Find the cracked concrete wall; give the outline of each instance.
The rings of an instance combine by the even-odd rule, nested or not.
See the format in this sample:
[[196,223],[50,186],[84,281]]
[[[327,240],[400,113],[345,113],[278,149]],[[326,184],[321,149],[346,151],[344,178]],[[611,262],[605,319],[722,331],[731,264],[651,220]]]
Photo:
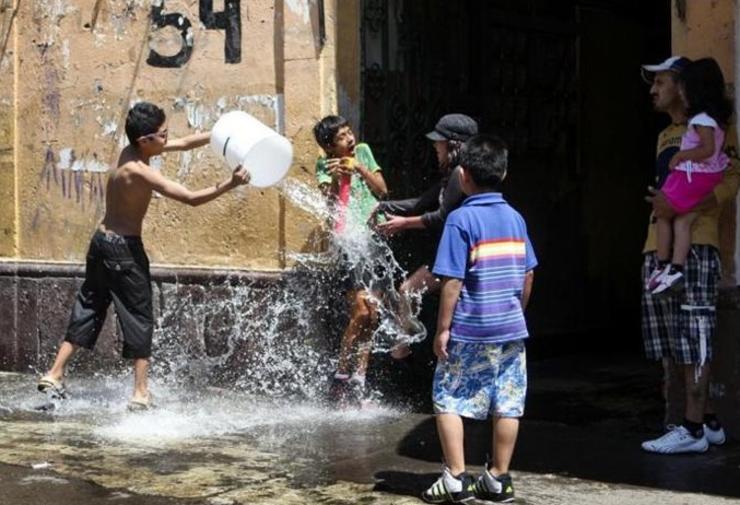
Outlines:
[[[289,176],[313,184],[313,165],[318,152],[311,134],[312,125],[327,111],[336,111],[336,0],[324,1],[325,41],[322,37],[318,0],[226,0],[213,6],[225,12],[220,21],[200,12],[210,2],[187,0],[40,0],[32,2],[17,2],[17,14],[11,21],[8,8],[0,12],[3,53],[0,69],[0,257],[37,261],[83,261],[89,236],[103,214],[105,173],[113,165],[126,142],[123,127],[127,109],[138,99],[157,103],[167,112],[170,135],[176,137],[211,128],[221,113],[235,109],[246,110],[293,141],[295,157]],[[317,223],[303,211],[294,208],[274,189],[241,188],[203,207],[191,208],[163,198],[153,198],[143,234],[152,262],[160,264],[236,267],[251,270],[270,270],[286,268],[286,252],[310,250]],[[185,153],[169,153],[151,163],[167,176],[191,188],[201,188],[228,177],[226,165],[207,147]],[[358,80],[359,64],[353,68]],[[240,38],[234,25],[240,24]]]

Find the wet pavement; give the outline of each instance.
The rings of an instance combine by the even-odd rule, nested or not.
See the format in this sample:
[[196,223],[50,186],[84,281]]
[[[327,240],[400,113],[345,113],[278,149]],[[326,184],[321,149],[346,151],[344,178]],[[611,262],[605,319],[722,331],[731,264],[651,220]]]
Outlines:
[[[130,377],[74,378],[68,384],[74,396],[51,411],[41,412],[34,409],[47,401],[34,391],[34,376],[0,373],[0,504],[68,503],[207,504],[417,504],[419,493],[435,479],[440,467],[440,452],[432,416],[377,404],[360,410],[337,410],[316,404],[270,402],[227,390],[207,388],[196,394],[154,382],[153,391],[159,408],[147,413],[129,413],[125,409]],[[513,466],[518,504],[634,503],[695,504],[740,503],[740,445],[733,441],[700,455],[661,456],[642,453],[638,442],[657,434],[661,413],[656,370],[640,360],[618,358],[593,362],[582,356],[538,361],[530,364],[530,393]],[[487,423],[467,423],[466,450],[473,472],[481,469],[489,443]],[[48,462],[49,468],[34,470],[31,465]]]

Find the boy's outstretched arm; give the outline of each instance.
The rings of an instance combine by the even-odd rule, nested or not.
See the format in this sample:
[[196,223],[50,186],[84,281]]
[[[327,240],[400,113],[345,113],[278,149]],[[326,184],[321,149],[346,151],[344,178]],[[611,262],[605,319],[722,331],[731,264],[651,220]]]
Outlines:
[[168,141],[164,148],[164,152],[173,151],[179,151],[190,150],[204,145],[210,142],[211,132],[205,132],[203,133],[193,134],[181,138],[169,140]]
[[138,170],[137,174],[145,180],[150,185],[152,189],[171,199],[193,206],[197,206],[208,202],[216,198],[226,192],[240,185],[248,184],[250,177],[249,173],[244,167],[238,167],[233,173],[230,179],[216,184],[207,188],[194,191],[190,190],[184,186],[163,176],[159,171],[146,168]]
[[521,298],[521,306],[523,311],[526,310],[531,294],[533,283],[534,274],[534,270],[530,270],[525,273],[524,285]]
[[437,324],[437,331],[433,346],[434,352],[438,359],[446,360],[448,356],[447,351],[447,346],[450,336],[449,332],[455,308],[462,288],[463,280],[449,277],[445,277],[442,282]]

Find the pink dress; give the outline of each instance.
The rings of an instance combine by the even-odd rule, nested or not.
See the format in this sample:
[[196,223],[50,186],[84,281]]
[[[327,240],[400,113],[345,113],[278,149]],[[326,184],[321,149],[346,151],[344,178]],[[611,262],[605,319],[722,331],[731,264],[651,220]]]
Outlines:
[[725,137],[725,133],[711,117],[705,113],[700,113],[689,119],[687,132],[683,135],[680,150],[687,150],[700,146],[700,138],[694,126],[704,126],[713,128],[714,134],[715,152],[708,158],[701,161],[685,161],[676,166],[667,177],[661,189],[674,210],[679,214],[688,213],[710,193],[722,179],[724,171],[729,163],[729,159],[723,151]]

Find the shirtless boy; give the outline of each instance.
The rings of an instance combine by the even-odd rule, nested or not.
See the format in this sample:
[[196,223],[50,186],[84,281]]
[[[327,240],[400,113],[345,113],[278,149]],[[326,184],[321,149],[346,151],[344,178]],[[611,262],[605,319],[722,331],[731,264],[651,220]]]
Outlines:
[[76,297],[65,338],[59,349],[52,368],[38,381],[38,390],[60,397],[66,396],[63,381],[66,364],[79,347],[93,348],[105,320],[107,308],[113,301],[124,340],[122,353],[124,358],[133,359],[134,379],[134,392],[129,404],[129,410],[150,408],[151,401],[147,381],[153,330],[152,295],[149,264],[141,239],[142,224],[154,191],[180,202],[195,206],[208,202],[236,187],[249,182],[249,173],[242,167],[238,167],[229,179],[208,188],[194,191],[166,178],[158,171],[149,166],[149,159],[166,151],[190,150],[207,144],[211,133],[196,134],[168,142],[166,116],[162,109],[150,103],[140,102],[128,111],[125,130],[130,143],[121,153],[116,169],[110,172],[106,189],[106,209],[104,217],[91,239],[87,256],[85,279]]

